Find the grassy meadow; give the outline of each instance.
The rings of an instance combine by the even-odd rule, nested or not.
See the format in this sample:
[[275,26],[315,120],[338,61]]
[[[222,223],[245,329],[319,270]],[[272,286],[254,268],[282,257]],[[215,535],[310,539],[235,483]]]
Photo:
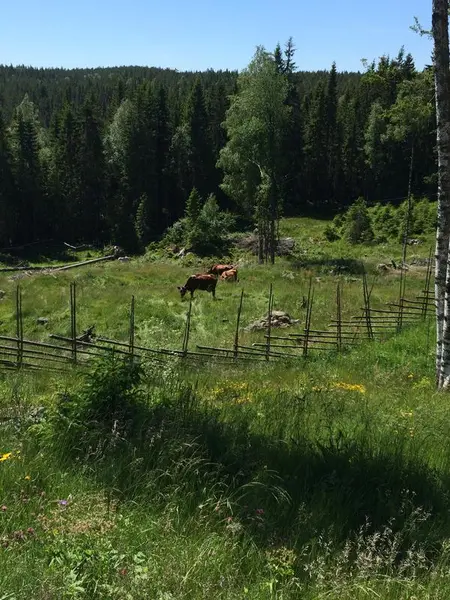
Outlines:
[[[285,599],[445,599],[450,595],[450,408],[445,395],[434,392],[434,325],[430,319],[376,343],[366,342],[345,353],[317,353],[306,361],[215,363],[144,362],[140,367],[114,355],[93,365],[91,372],[0,372],[0,600],[45,599]],[[377,274],[376,264],[400,259],[402,249],[396,244],[352,246],[323,240],[326,223],[309,219],[290,219],[282,222],[282,234],[297,239],[293,257],[278,259],[276,266],[258,266],[252,256],[237,252],[232,258],[240,264],[239,284],[218,283],[216,302],[207,293],[197,292],[193,304],[190,349],[197,344],[231,347],[241,289],[245,290],[242,327],[266,314],[269,284],[273,283],[275,307],[302,321],[288,331],[301,331],[306,316],[302,301],[312,276],[315,288],[312,326],[324,327],[334,318],[336,282],[343,283],[343,316],[359,314],[362,303],[361,260],[374,283],[372,305],[381,308],[398,297],[399,273]],[[188,303],[181,300],[176,286],[211,263],[188,256],[181,261],[150,254],[127,263],[102,263],[65,272],[25,276],[19,280],[0,272],[0,327],[3,336],[15,334],[14,291],[18,280],[23,290],[24,337],[45,340],[49,333],[69,334],[69,282],[77,281],[79,330],[95,323],[97,334],[127,340],[130,295],[136,297],[136,342],[155,347],[180,348]],[[406,296],[413,298],[423,287],[425,268],[413,265],[407,275]],[[263,340],[263,333],[241,332],[241,344]],[[409,251],[421,258],[428,256],[431,239]],[[37,317],[49,318],[48,326],[36,324]]]

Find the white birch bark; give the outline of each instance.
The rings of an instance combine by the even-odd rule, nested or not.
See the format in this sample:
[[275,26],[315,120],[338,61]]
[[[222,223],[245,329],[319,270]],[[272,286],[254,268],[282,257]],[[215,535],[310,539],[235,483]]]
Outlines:
[[447,270],[449,250],[450,228],[450,99],[449,44],[448,21],[448,0],[432,0],[432,31],[434,42],[434,57],[437,128],[438,171],[438,219],[436,239],[435,262],[435,290],[437,333],[436,362],[436,381],[439,389],[447,387],[450,382],[450,269]]

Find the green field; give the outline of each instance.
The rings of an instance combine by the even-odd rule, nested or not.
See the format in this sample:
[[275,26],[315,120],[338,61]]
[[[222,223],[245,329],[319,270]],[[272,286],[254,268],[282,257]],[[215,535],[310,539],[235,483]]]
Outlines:
[[[434,326],[431,318],[375,343],[367,341],[346,352],[316,353],[307,360],[224,363],[144,362],[142,372],[115,357],[93,366],[93,377],[73,369],[64,374],[0,372],[0,599],[179,599],[183,598],[434,599],[449,598],[450,478],[450,410],[445,396],[434,391]],[[358,315],[362,306],[362,260],[373,283],[372,306],[380,308],[399,297],[399,270],[377,275],[376,264],[400,259],[402,249],[396,244],[353,246],[323,240],[325,222],[293,218],[282,222],[282,234],[297,240],[293,256],[279,259],[275,266],[258,266],[253,256],[240,252],[230,257],[241,265],[239,284],[218,283],[217,300],[200,291],[193,301],[190,349],[197,344],[232,347],[240,290],[245,289],[242,328],[266,314],[269,284],[273,284],[275,307],[302,321],[288,331],[302,331],[305,315],[303,304],[311,276],[316,290],[311,324],[323,328],[334,318],[336,283],[343,284],[343,316]],[[130,296],[136,297],[136,344],[180,349],[189,302],[181,300],[176,287],[211,263],[190,257],[181,262],[149,254],[127,263],[103,263],[54,274],[34,274],[17,280],[1,272],[0,328],[3,336],[15,334],[14,291],[19,281],[23,291],[24,337],[45,340],[49,333],[70,334],[69,282],[77,282],[79,330],[95,324],[97,333],[127,341]],[[407,275],[406,296],[413,298],[423,289],[426,268],[412,265]],[[241,344],[262,341],[264,333],[241,332]],[[431,239],[409,251],[422,259],[428,257]],[[48,326],[36,324],[37,317],[49,318]]]

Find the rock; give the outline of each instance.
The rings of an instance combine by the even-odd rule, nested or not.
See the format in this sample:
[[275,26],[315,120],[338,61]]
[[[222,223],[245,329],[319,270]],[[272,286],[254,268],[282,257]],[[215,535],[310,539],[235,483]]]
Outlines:
[[[253,234],[240,238],[236,239],[234,243],[240,248],[251,252],[256,255],[258,254],[258,248],[259,244],[257,235],[254,232]],[[279,256],[287,256],[291,254],[295,246],[295,240],[292,238],[282,238],[277,242],[276,255]]]
[[36,320],[37,325],[38,324],[43,325],[47,325],[49,321],[49,319],[48,318],[40,317]]
[[281,275],[284,279],[285,278],[292,280],[295,278],[295,274],[291,271],[283,271]]
[[[286,328],[296,324],[300,322],[300,320],[291,318],[289,314],[282,311],[276,311],[272,311],[271,320],[271,327],[276,328]],[[246,331],[254,331],[267,329],[268,325],[268,316],[266,316],[252,323],[245,328]]]
[[381,272],[385,273],[390,271],[390,267],[387,264],[383,263],[379,263],[376,268],[378,272],[383,273]]

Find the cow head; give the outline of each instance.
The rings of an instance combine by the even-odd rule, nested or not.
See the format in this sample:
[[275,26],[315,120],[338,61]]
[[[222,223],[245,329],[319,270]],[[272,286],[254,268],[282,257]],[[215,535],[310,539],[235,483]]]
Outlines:
[[178,286],[177,288],[180,292],[181,297],[182,299],[185,295],[187,291],[187,288],[184,286]]

